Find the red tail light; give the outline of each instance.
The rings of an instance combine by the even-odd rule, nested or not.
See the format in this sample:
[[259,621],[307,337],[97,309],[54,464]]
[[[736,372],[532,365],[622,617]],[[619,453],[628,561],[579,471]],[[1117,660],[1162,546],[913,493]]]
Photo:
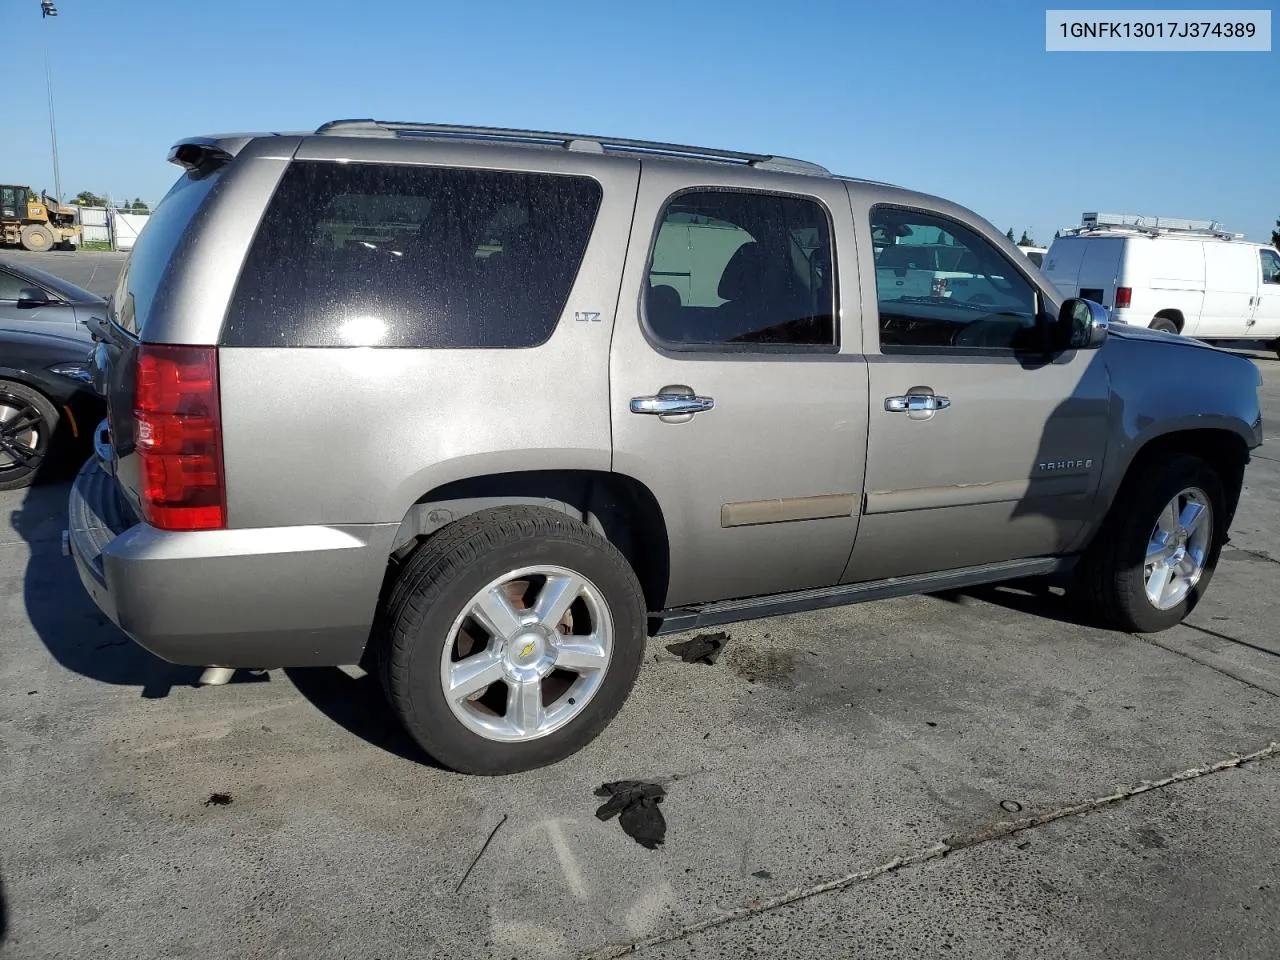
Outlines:
[[1132,288],[1127,287],[1119,287],[1116,289],[1115,304],[1115,308],[1129,308],[1131,301]]
[[224,528],[226,519],[225,494],[221,444],[220,403],[216,347],[144,345],[139,348],[135,405],[136,446],[141,466],[141,505],[145,521],[164,530],[202,530]]

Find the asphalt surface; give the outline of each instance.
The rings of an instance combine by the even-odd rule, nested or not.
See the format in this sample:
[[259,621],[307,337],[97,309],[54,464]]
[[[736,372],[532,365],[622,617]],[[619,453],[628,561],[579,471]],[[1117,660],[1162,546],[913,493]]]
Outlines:
[[0,260],[7,260],[19,266],[27,265],[41,269],[100,296],[105,297],[113,293],[122,266],[128,253],[57,251],[34,253],[11,247],[0,247]]
[[[195,689],[196,671],[159,663],[102,620],[59,551],[66,485],[0,494],[11,523],[0,545],[0,866],[8,929],[0,956],[20,958],[246,957],[369,958],[828,956],[1275,958],[1280,901],[1280,645],[1272,604],[1280,578],[1280,441],[1269,440],[1248,470],[1242,506],[1209,594],[1187,624],[1145,639],[1079,624],[1072,603],[1055,591],[1028,584],[890,601],[737,625],[715,666],[682,663],[655,640],[634,696],[597,742],[557,767],[493,780],[455,776],[425,764],[383,708],[371,677],[340,669],[275,672],[217,688]],[[665,784],[666,845],[650,852],[593,815],[600,783],[628,777]],[[1280,362],[1259,353],[1268,422],[1280,422]]]

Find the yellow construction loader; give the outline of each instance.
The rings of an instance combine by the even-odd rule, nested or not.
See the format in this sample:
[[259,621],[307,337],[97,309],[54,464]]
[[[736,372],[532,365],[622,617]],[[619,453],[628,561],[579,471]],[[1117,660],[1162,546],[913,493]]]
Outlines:
[[25,250],[42,252],[57,248],[68,249],[81,232],[81,228],[76,222],[76,207],[59,204],[43,193],[37,194],[28,187],[0,184],[0,242],[7,244],[20,244]]

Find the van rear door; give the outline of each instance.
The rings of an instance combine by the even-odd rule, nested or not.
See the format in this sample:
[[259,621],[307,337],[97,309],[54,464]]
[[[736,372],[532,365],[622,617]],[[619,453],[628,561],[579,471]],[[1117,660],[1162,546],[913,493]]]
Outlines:
[[1111,308],[1114,304],[1114,292],[1119,274],[1124,242],[1124,238],[1085,236],[1060,238],[1054,241],[1045,256],[1042,272],[1064,297],[1083,297]]
[[1041,267],[1043,274],[1054,286],[1064,299],[1078,296],[1080,266],[1087,240],[1079,237],[1063,237],[1054,240],[1044,257]]
[[1111,310],[1115,305],[1115,292],[1121,270],[1121,263],[1126,239],[1117,237],[1090,237],[1084,238],[1084,248],[1078,280],[1078,296],[1102,304]]

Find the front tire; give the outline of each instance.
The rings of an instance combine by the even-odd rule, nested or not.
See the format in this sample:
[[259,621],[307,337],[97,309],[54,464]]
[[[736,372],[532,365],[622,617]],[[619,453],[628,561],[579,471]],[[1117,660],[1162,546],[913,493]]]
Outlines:
[[28,487],[34,482],[47,458],[50,446],[59,422],[59,412],[43,394],[21,383],[0,380],[0,490],[10,490]]
[[35,252],[46,252],[52,249],[55,243],[54,234],[45,226],[38,224],[29,224],[21,229],[20,237],[22,246],[28,251]]
[[480,512],[449,525],[428,539],[406,562],[385,605],[376,637],[379,671],[393,709],[414,740],[440,764],[460,772],[487,775],[514,773],[550,764],[572,755],[594,739],[619,711],[635,682],[646,643],[646,611],[640,586],[628,562],[613,545],[578,521],[545,508],[505,507]]
[[1226,538],[1226,498],[1220,474],[1204,460],[1187,454],[1176,454],[1163,461],[1149,463],[1127,479],[1104,525],[1082,560],[1079,574],[1086,594],[1100,616],[1114,626],[1130,632],[1147,633],[1163,631],[1181,622],[1195,607],[1207,589]]

